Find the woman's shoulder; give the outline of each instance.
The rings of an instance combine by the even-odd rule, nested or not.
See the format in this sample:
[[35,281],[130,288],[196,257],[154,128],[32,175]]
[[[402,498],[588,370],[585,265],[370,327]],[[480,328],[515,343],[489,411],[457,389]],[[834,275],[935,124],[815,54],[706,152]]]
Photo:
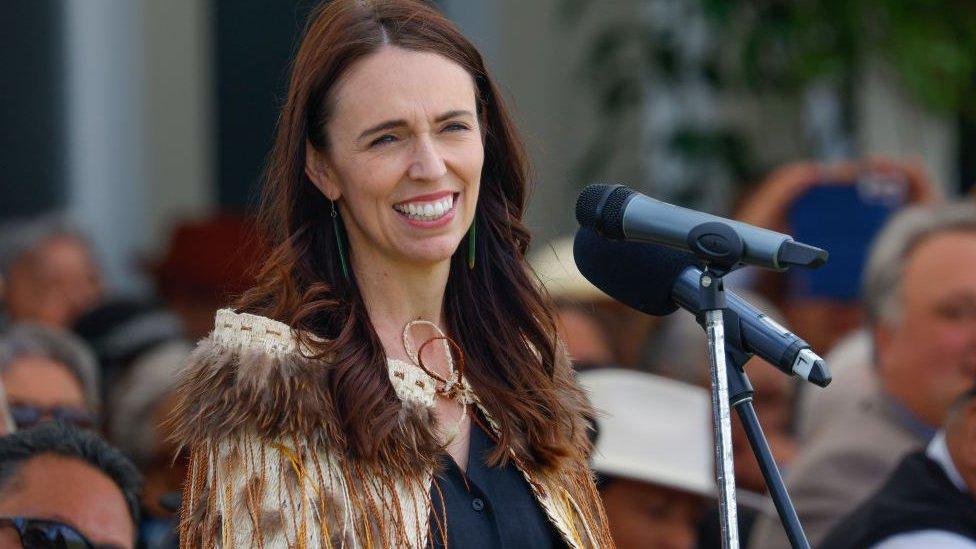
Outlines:
[[249,352],[253,351],[271,353],[297,353],[299,349],[297,333],[287,324],[264,316],[243,312],[237,312],[232,309],[219,309],[215,315],[214,328],[210,335],[200,343],[210,340],[215,344],[225,347]]
[[223,309],[216,313],[214,330],[198,344],[181,373],[176,406],[169,419],[175,441],[183,445],[190,445],[243,435],[256,435],[269,441],[291,436],[309,437],[329,433],[318,433],[335,424],[332,414],[333,407],[326,391],[321,389],[327,385],[328,368],[325,360],[312,358],[310,350],[305,349],[296,331],[284,323],[262,316]]

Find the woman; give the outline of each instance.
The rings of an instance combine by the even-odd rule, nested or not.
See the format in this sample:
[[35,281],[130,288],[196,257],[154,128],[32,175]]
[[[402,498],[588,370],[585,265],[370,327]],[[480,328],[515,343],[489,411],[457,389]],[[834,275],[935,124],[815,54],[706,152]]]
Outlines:
[[604,547],[612,545],[588,466],[587,406],[556,338],[552,312],[524,267],[529,236],[521,223],[527,181],[523,149],[478,52],[443,16],[417,0],[334,0],[312,15],[296,59],[267,172],[264,215],[273,248],[255,287],[244,295],[236,310],[218,311],[215,329],[190,360],[174,420],[178,439],[192,450],[190,472],[184,493],[181,534],[183,546],[480,547]]

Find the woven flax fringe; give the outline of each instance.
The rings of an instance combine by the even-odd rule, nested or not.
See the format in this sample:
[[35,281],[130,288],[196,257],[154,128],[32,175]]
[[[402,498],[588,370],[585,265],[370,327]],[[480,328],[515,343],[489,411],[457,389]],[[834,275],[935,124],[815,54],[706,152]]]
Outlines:
[[[221,311],[217,330],[199,344],[182,374],[178,404],[169,420],[174,439],[190,451],[190,468],[184,489],[180,528],[181,548],[235,547],[340,548],[424,548],[432,536],[444,536],[445,517],[431,517],[431,489],[438,451],[432,408],[415,401],[403,400],[395,432],[373,462],[350,459],[328,390],[328,363],[305,358],[285,332],[288,327],[267,319]],[[559,471],[531,472],[520,466],[541,505],[569,544],[576,548],[613,547],[600,501],[584,459],[568,459]],[[574,399],[581,394],[568,374],[563,382]],[[249,316],[247,326],[238,319]]]

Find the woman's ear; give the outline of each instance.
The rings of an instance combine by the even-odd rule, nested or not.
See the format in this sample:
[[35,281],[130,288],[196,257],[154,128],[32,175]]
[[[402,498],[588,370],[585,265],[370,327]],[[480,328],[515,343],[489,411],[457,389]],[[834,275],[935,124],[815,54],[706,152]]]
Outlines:
[[305,172],[310,181],[330,200],[335,201],[341,197],[341,190],[336,183],[336,179],[333,171],[329,166],[323,155],[310,143],[306,142]]

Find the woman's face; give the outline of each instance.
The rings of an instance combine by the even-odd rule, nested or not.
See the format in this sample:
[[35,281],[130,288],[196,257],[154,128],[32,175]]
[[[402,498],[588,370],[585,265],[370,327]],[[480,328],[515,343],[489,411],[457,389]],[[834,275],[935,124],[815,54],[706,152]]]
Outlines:
[[330,146],[325,156],[309,150],[308,175],[329,199],[336,200],[348,234],[355,267],[373,269],[391,265],[432,266],[449,260],[472,222],[475,212],[484,157],[482,136],[476,109],[476,94],[473,79],[461,66],[437,54],[386,46],[355,64],[346,72],[334,92],[335,110],[326,130]]

